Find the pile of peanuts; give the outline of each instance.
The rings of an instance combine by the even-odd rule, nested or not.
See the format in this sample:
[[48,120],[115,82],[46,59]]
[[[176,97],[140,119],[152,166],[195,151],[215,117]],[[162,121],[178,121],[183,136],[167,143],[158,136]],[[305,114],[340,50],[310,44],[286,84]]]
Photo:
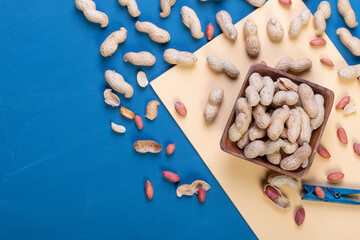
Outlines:
[[235,121],[229,129],[229,141],[236,142],[239,149],[244,149],[244,155],[251,159],[265,155],[269,162],[275,165],[279,165],[283,169],[289,171],[297,170],[300,166],[304,169],[308,164],[308,158],[311,154],[312,150],[309,144],[310,142],[312,131],[320,127],[324,120],[324,100],[323,96],[319,94],[315,94],[310,86],[304,83],[298,85],[287,78],[280,78],[275,81],[269,76],[262,76],[258,73],[252,73],[249,78],[249,85],[245,91],[245,97],[237,100],[235,108],[236,116]]

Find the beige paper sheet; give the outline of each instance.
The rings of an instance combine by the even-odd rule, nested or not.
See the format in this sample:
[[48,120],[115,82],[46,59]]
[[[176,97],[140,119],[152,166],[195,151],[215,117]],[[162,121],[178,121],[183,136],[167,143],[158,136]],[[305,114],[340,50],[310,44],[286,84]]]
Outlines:
[[[293,0],[292,8],[285,8],[279,5],[278,0],[269,0],[263,7],[255,11],[244,19],[250,18],[257,23],[262,46],[260,57],[251,60],[246,53],[244,44],[242,27],[245,19],[236,24],[239,34],[238,38],[234,43],[225,38],[222,34],[204,46],[195,53],[199,60],[194,67],[187,68],[176,66],[171,69],[152,82],[151,85],[175,120],[239,211],[250,226],[259,239],[349,239],[360,238],[360,206],[307,201],[301,200],[300,189],[283,188],[283,192],[289,197],[293,206],[287,211],[278,208],[265,198],[262,189],[265,178],[268,173],[267,169],[225,153],[220,149],[219,142],[228,118],[249,67],[254,63],[264,60],[271,66],[275,66],[277,61],[282,57],[289,56],[294,58],[307,57],[313,60],[313,67],[311,71],[300,76],[306,79],[328,87],[335,92],[335,104],[344,95],[350,95],[357,106],[360,106],[359,96],[360,90],[359,84],[356,80],[345,83],[339,80],[336,73],[336,69],[347,64],[328,37],[324,36],[327,41],[327,47],[315,48],[309,46],[309,41],[314,38],[315,34],[311,19],[296,40],[289,40],[287,33],[290,20],[306,7],[302,0]],[[349,116],[344,116],[341,111],[333,109],[321,142],[325,146],[330,150],[332,157],[328,160],[316,157],[309,173],[303,181],[310,184],[329,185],[326,180],[327,173],[338,170],[345,172],[345,177],[339,187],[354,188],[360,189],[360,159],[353,153],[352,146],[353,141],[360,138],[360,116],[360,112]],[[203,112],[210,90],[215,87],[222,87],[225,92],[225,97],[216,120],[211,124],[205,124],[203,117]],[[218,75],[207,66],[206,57],[212,54],[231,61],[240,69],[241,74],[237,80],[232,80],[222,73]],[[281,43],[272,43],[267,36],[266,25],[269,17],[275,17],[283,24],[286,34]],[[306,211],[306,218],[303,226],[297,227],[293,220],[296,207],[303,205]],[[349,144],[345,146],[340,143],[336,135],[336,130],[339,125],[343,126],[348,134]],[[186,118],[179,117],[175,111],[174,102],[180,99],[187,107],[188,113]],[[336,66],[334,69],[323,66],[318,60],[322,57],[327,57],[333,60]]]

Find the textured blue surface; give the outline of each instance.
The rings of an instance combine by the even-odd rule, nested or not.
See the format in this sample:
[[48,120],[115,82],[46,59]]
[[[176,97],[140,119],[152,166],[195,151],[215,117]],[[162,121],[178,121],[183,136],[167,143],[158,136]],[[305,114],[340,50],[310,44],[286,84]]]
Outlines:
[[[29,1],[11,0],[0,0],[0,80],[0,239],[169,239],[228,239],[232,238],[247,239],[256,238],[248,226],[163,106],[159,106],[159,117],[153,122],[144,119],[144,130],[138,131],[133,122],[120,116],[119,110],[107,106],[103,101],[103,92],[106,86],[103,76],[105,69],[116,69],[134,86],[135,94],[130,100],[121,97],[121,104],[144,116],[147,101],[158,98],[151,88],[142,89],[136,85],[136,73],[140,68],[146,72],[150,81],[171,67],[162,60],[162,52],[169,47],[175,47],[181,50],[194,51],[206,43],[206,39],[194,40],[181,21],[179,10],[185,4],[195,9],[201,20],[203,28],[211,21],[215,27],[215,35],[221,33],[215,22],[215,13],[221,9],[229,11],[235,23],[255,9],[243,0],[234,0],[203,2],[196,0],[178,1],[172,9],[172,14],[166,20],[159,17],[159,0],[139,0],[140,21],[149,20],[168,30],[172,38],[169,43],[163,45],[152,42],[147,35],[136,31],[134,25],[135,19],[129,16],[125,8],[118,5],[116,0],[96,1],[98,9],[108,13],[110,25],[105,29],[87,21],[79,10],[75,9],[73,0],[33,0]],[[178,198],[175,193],[176,185],[163,179],[162,170],[173,170],[181,176],[181,183],[188,183],[202,178],[212,186],[203,205],[195,197]],[[171,157],[162,152],[157,155],[141,155],[134,152],[132,144],[137,139],[153,139],[164,145],[175,141],[177,149]],[[113,57],[103,59],[97,50],[107,35],[124,25],[128,30],[128,37]],[[327,32],[349,64],[359,63],[359,58],[354,57],[342,46],[335,33],[336,28],[345,24],[336,10],[335,0],[331,0],[333,13],[328,25]],[[139,68],[123,62],[122,57],[125,52],[149,50],[157,57],[157,64],[152,67]],[[155,195],[152,201],[148,201],[144,194],[145,179],[150,179],[154,187]],[[125,135],[113,133],[110,128],[111,121],[123,124],[128,128]],[[307,1],[313,13],[319,1]],[[351,1],[359,16],[360,1]],[[353,33],[360,37],[359,26]]]

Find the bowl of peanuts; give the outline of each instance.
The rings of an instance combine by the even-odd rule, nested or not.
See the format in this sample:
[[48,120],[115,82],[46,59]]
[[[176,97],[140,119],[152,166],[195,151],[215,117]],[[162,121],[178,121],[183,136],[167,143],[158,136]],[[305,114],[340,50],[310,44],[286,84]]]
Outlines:
[[246,76],[235,104],[224,130],[220,144],[222,150],[233,155],[286,175],[297,178],[302,178],[307,174],[312,164],[334,102],[334,92],[324,87],[296,76],[262,64],[254,64],[250,68]]

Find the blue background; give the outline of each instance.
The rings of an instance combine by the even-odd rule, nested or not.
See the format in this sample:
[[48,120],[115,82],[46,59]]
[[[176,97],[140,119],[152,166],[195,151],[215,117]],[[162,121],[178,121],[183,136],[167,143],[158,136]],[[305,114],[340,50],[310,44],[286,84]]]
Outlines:
[[[152,122],[144,118],[144,128],[141,132],[136,128],[133,121],[123,118],[119,113],[119,108],[108,107],[103,100],[103,92],[106,86],[103,76],[105,70],[112,69],[118,71],[134,86],[135,93],[131,100],[121,97],[121,105],[127,107],[144,116],[146,103],[152,99],[158,99],[151,87],[142,90],[136,83],[136,72],[143,69],[151,81],[171,67],[162,58],[163,51],[170,47],[193,52],[208,42],[205,38],[195,40],[181,21],[180,9],[184,4],[192,7],[197,13],[204,29],[210,21],[215,27],[215,35],[221,33],[215,21],[215,14],[222,9],[227,10],[237,22],[255,9],[244,0],[232,0],[201,2],[197,0],[179,1],[173,6],[171,16],[163,20],[159,15],[159,0],[139,0],[138,4],[141,11],[140,21],[150,21],[170,31],[171,41],[165,45],[152,42],[146,34],[137,32],[134,26],[135,20],[114,0],[95,1],[98,9],[108,14],[110,22],[105,30],[98,25],[87,21],[81,12],[76,9],[73,0],[32,1],[0,0],[0,80],[0,239],[217,239],[256,239],[253,233],[175,123],[163,105],[159,106],[159,117]],[[181,184],[202,178],[212,186],[203,205],[194,197],[178,198],[175,193],[177,185],[163,179],[162,170],[172,170],[181,176]],[[331,0],[332,14],[326,31],[350,65],[359,63],[359,59],[353,56],[340,42],[335,32],[338,27],[346,25],[336,9],[336,0]],[[128,29],[128,37],[113,56],[105,59],[99,53],[99,47],[107,35],[123,26]],[[164,151],[155,155],[135,153],[132,142],[140,139],[153,139],[165,146],[169,143],[176,142],[176,152],[171,156],[167,156]],[[157,57],[157,63],[152,67],[136,67],[122,61],[125,52],[149,50]],[[153,183],[155,195],[152,201],[148,201],[144,194],[144,184],[147,178]],[[111,121],[125,125],[128,131],[123,135],[112,132],[110,125]],[[313,14],[319,1],[306,1]],[[353,7],[360,17],[360,2],[352,0]],[[358,26],[352,33],[360,37],[360,31]]]

